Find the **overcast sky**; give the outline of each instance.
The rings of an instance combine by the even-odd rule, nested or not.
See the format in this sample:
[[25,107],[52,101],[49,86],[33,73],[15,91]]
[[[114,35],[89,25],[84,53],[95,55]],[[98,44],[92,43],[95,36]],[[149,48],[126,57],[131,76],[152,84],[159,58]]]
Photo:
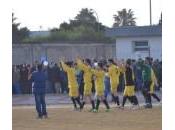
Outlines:
[[[136,23],[140,26],[145,25],[149,25],[149,0],[14,0],[12,7],[13,5],[12,11],[16,14],[14,15],[18,18],[17,22],[20,22],[22,27],[26,26],[31,30],[40,30],[40,26],[42,26],[42,30],[46,30],[50,28],[57,27],[59,27],[59,24],[63,22],[67,22],[70,20],[68,19],[73,19],[79,12],[82,8],[89,8],[94,9],[97,13],[99,17],[99,21],[105,25],[109,27],[111,27],[114,21],[113,16],[115,14],[120,10],[124,8],[133,10],[136,18],[137,18]],[[161,0],[152,0],[152,18],[153,24],[157,24],[159,20],[162,9],[161,4]]]

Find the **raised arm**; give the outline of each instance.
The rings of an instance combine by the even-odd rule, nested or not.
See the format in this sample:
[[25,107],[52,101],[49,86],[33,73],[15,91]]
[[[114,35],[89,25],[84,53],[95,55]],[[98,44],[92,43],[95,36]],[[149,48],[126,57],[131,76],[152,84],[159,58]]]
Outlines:
[[67,72],[70,68],[68,65],[66,65],[62,60],[61,63],[63,70]]
[[118,67],[119,67],[119,70],[122,74],[123,73],[126,71],[125,65],[126,64],[120,63]]
[[82,70],[86,70],[87,68],[87,66],[82,62],[83,61],[78,58],[77,59],[77,64],[79,69],[80,68]]

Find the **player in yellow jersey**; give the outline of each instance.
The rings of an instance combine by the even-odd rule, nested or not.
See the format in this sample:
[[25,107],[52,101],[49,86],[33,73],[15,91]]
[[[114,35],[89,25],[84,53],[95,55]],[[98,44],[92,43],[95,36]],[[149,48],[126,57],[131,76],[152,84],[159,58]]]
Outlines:
[[114,102],[117,103],[118,106],[120,106],[119,98],[117,94],[118,84],[119,86],[119,81],[120,71],[118,66],[116,66],[113,60],[114,59],[109,59],[108,61],[109,65],[108,70],[108,75],[110,79],[111,91],[112,97]]
[[131,66],[131,61],[129,58],[126,62],[126,65],[124,70],[123,70],[125,82],[125,87],[123,97],[122,107],[120,108],[124,108],[125,103],[128,98],[129,100],[133,105],[138,107],[138,100],[136,96],[135,95],[135,86],[134,77],[134,73]]
[[97,63],[95,69],[92,69],[92,71],[95,77],[95,82],[96,98],[97,99],[96,104],[95,111],[98,112],[99,106],[101,101],[103,101],[104,105],[105,103],[106,108],[106,112],[108,112],[110,108],[108,103],[105,97],[104,96],[104,84],[105,70],[104,72],[102,63],[98,63],[98,65]]
[[81,103],[79,97],[78,99],[79,95],[78,90],[78,85],[76,77],[76,72],[74,64],[70,62],[66,64],[62,61],[61,62],[61,63],[63,70],[67,73],[68,79],[69,97],[70,96],[72,101],[74,105],[75,110],[77,110],[77,108],[76,101],[79,105],[80,107],[80,111],[83,107],[83,105]]
[[152,68],[151,69],[151,79],[150,92],[149,92],[151,96],[157,100],[159,102],[160,102],[160,98],[154,93],[154,87],[157,86],[158,86],[157,79],[154,72]]
[[89,59],[85,59],[85,62],[83,62],[80,58],[76,58],[78,59],[76,60],[78,68],[81,68],[79,69],[83,70],[84,74],[83,79],[84,77],[84,96],[85,100],[83,102],[83,106],[88,100],[90,101],[92,105],[92,109],[89,111],[93,111],[95,109],[95,105],[92,95],[92,74],[93,74],[91,69],[91,65],[89,64],[91,64]]

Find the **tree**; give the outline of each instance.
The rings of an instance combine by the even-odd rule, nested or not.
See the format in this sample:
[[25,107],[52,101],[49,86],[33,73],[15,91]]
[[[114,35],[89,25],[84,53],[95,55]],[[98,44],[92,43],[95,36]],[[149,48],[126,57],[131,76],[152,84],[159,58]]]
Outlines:
[[84,23],[90,24],[88,23],[95,24],[93,23],[97,22],[95,15],[94,17],[94,12],[92,12],[92,10],[85,8],[83,8],[80,12],[75,18],[75,20],[79,21],[80,22],[86,24]]
[[[74,18],[74,19],[69,21],[69,23],[65,22],[61,23],[59,29],[55,29],[58,30],[72,30],[77,27],[82,26],[84,26],[88,28],[88,27],[92,27],[93,29],[97,31],[101,30],[104,30],[105,27],[100,23],[99,23],[94,15],[94,11],[93,13],[92,9],[83,8]],[[99,30],[98,29],[99,27]],[[52,30],[53,32],[53,29]]]
[[122,9],[122,10],[117,12],[117,14],[113,15],[114,21],[115,21],[113,25],[113,27],[126,26],[135,26],[136,24],[135,20],[136,18],[134,16],[134,12],[130,9],[127,11],[126,9]]
[[48,31],[52,32],[56,32],[60,30],[57,28],[53,28]]
[[12,13],[12,43],[19,43],[23,41],[21,40],[23,40],[29,36],[29,29],[26,27],[21,27],[23,28],[18,27],[20,26],[20,23],[18,23],[14,22],[18,19],[14,16],[14,13]]
[[14,22],[18,19],[15,17],[14,18],[14,13],[12,13],[12,39],[13,43],[19,41],[18,36],[18,30],[20,23],[16,23]]
[[61,23],[59,27],[60,28],[54,28],[50,30],[51,32],[50,36],[46,37],[39,38],[37,37],[33,39],[31,37],[28,41],[27,39],[26,42],[41,42],[45,41],[50,42],[48,41],[55,42],[68,42],[72,43],[77,42],[111,42],[111,38],[106,37],[104,31],[106,27],[97,21],[96,17],[94,16],[94,12],[90,9],[84,8],[86,9],[83,9],[76,15],[74,19],[69,21],[68,23],[66,22]]
[[75,18],[75,20],[71,21],[70,20],[70,24],[75,25],[80,25],[78,26],[83,25],[88,27],[92,27],[95,31],[104,31],[105,27],[105,26],[102,25],[97,19],[94,15],[93,9],[83,8]]
[[64,22],[60,24],[60,30],[70,30],[70,25],[68,23]]

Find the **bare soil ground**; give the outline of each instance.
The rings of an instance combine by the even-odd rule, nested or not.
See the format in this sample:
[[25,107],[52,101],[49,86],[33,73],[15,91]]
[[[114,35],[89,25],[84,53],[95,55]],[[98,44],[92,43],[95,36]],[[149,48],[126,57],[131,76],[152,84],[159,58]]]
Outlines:
[[162,110],[161,106],[156,106],[152,109],[147,109],[131,110],[127,108],[127,109],[123,110],[115,108],[112,108],[110,112],[105,112],[105,109],[102,107],[98,113],[94,113],[88,112],[88,109],[91,109],[86,107],[82,112],[77,111],[73,111],[71,106],[67,107],[63,107],[61,108],[49,107],[48,110],[49,118],[47,119],[37,119],[36,116],[36,112],[34,107],[13,107],[13,130],[161,130],[162,128]]

